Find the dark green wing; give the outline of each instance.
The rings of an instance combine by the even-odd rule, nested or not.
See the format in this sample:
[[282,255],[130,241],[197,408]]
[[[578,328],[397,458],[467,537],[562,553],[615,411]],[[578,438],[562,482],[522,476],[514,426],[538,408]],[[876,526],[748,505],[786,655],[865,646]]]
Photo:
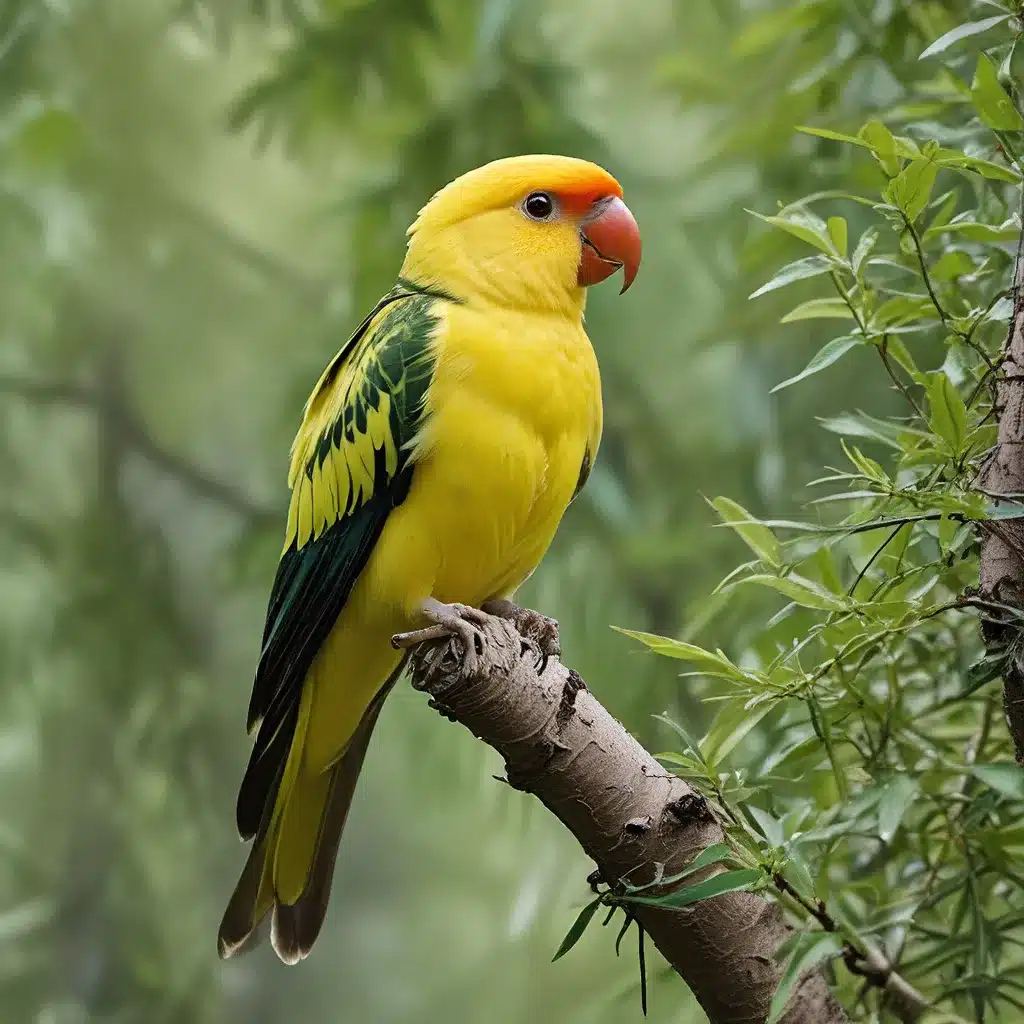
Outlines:
[[237,825],[243,839],[254,836],[274,797],[296,724],[303,682],[316,655],[333,626],[393,509],[405,500],[414,473],[409,450],[424,421],[424,400],[434,367],[431,337],[438,320],[437,305],[449,297],[402,282],[381,301],[327,368],[309,400],[293,449],[289,481],[292,491],[285,545],[270,597],[261,653],[248,713],[249,729],[260,727],[237,801]]

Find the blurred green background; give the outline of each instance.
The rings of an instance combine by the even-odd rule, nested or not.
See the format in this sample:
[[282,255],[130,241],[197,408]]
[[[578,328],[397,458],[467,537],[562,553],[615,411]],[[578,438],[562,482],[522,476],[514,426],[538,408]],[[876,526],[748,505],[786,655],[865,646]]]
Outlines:
[[[303,401],[325,363],[398,271],[405,228],[421,204],[452,176],[495,157],[535,150],[568,153],[603,162],[619,178],[644,233],[644,269],[627,297],[595,288],[586,318],[605,375],[606,431],[598,467],[522,599],[561,620],[564,657],[638,737],[658,751],[670,743],[654,714],[667,712],[699,732],[709,715],[670,663],[639,652],[610,623],[729,646],[746,624],[707,597],[743,552],[733,534],[716,529],[703,497],[726,493],[757,513],[784,513],[833,443],[813,417],[869,404],[852,360],[814,386],[769,399],[769,387],[804,364],[818,336],[804,324],[778,329],[778,307],[745,303],[785,247],[744,212],[803,194],[834,171],[790,130],[799,121],[885,107],[910,88],[888,70],[953,23],[955,3],[512,0],[0,0],[0,1022],[340,1022],[615,1022],[640,1019],[635,947],[616,959],[610,934],[594,928],[563,962],[548,963],[587,892],[588,859],[535,801],[496,782],[496,757],[403,685],[391,697],[376,735],[343,845],[330,915],[313,957],[288,970],[266,948],[225,965],[216,961],[215,927],[245,853],[234,835],[233,800],[248,751],[243,718],[284,520],[286,459]],[[653,961],[651,1021],[702,1021],[682,983]]]

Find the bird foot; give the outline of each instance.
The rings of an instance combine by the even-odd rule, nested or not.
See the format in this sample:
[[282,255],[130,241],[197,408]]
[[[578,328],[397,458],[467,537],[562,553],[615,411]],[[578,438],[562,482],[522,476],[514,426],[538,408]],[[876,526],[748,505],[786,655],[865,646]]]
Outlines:
[[521,607],[505,598],[486,602],[482,606],[482,611],[512,623],[523,638],[535,647],[538,653],[537,675],[543,674],[550,658],[559,659],[561,653],[558,621],[534,610]]
[[466,674],[471,675],[478,670],[484,647],[483,635],[478,627],[487,619],[486,613],[470,606],[456,603],[446,604],[433,598],[428,598],[421,604],[421,614],[432,624],[419,630],[395,634],[390,641],[395,649],[407,649],[428,641],[453,636],[458,637],[464,649],[464,667]]

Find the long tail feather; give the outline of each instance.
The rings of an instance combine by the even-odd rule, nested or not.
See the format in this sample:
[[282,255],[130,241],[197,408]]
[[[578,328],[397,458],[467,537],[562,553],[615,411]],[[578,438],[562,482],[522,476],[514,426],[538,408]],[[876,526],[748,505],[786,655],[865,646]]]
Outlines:
[[300,713],[288,746],[274,742],[281,755],[273,782],[266,787],[267,800],[246,865],[225,911],[218,934],[218,950],[223,959],[254,948],[262,936],[261,924],[272,910],[271,941],[280,960],[291,965],[308,955],[321,929],[326,914],[339,845],[372,732],[386,697],[404,668],[404,659],[372,700],[340,758],[323,775],[305,776],[298,770],[305,733],[305,715]]
[[329,901],[338,849],[368,745],[390,684],[371,704],[341,758],[328,772],[329,782],[319,834],[316,839],[306,885],[300,896],[292,903],[276,902],[271,933],[273,947],[283,962],[292,964],[308,955],[322,927]]

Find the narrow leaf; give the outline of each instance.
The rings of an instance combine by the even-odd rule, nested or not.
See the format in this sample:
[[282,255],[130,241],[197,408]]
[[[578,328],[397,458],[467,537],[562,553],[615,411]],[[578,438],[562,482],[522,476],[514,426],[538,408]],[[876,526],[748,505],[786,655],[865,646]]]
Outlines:
[[902,162],[896,140],[888,129],[880,120],[870,120],[860,129],[859,134],[869,146],[886,174],[893,178],[898,174],[902,166]]
[[691,644],[646,632],[629,630],[619,627],[613,627],[617,631],[640,641],[657,654],[711,667],[732,678],[743,678],[743,673],[721,652],[713,653]]
[[771,389],[771,393],[775,393],[822,371],[836,362],[849,351],[860,343],[861,339],[851,336],[841,336],[830,341],[824,345],[801,372],[796,375],[781,382]]
[[833,318],[844,319],[854,319],[853,314],[845,301],[838,297],[814,298],[803,302],[781,318],[781,323],[787,323],[811,319]]
[[767,282],[752,293],[748,298],[753,299],[798,281],[811,278],[828,272],[833,265],[826,256],[814,255],[789,263],[781,269]]
[[985,764],[974,764],[970,766],[971,773],[989,787],[1003,795],[1015,799],[1024,799],[1024,767],[1011,762]]
[[870,148],[870,144],[865,139],[825,128],[806,126],[797,126],[796,130],[802,133],[858,146],[864,148]]
[[760,558],[773,566],[782,565],[781,549],[778,541],[770,529],[759,522],[745,509],[737,503],[721,495],[710,502],[723,521],[735,530],[752,551]]
[[884,784],[878,806],[879,836],[886,844],[893,838],[904,814],[917,792],[917,784],[915,780],[905,775],[895,775]]
[[869,256],[877,241],[878,237],[878,230],[870,227],[862,235],[859,241],[851,259],[851,265],[855,274],[858,274],[865,259]]
[[602,901],[600,896],[583,908],[563,940],[551,962],[556,961],[566,954],[579,941],[595,914]]
[[801,606],[828,611],[842,611],[848,607],[843,600],[810,581],[796,576],[780,577],[765,575],[752,575],[737,581],[737,585],[751,583],[768,587],[781,593]]
[[919,59],[925,59],[943,52],[958,42],[969,37],[981,34],[1007,20],[1010,15],[1004,14],[961,24],[950,30],[930,44],[920,55]]
[[674,884],[695,873],[702,868],[724,861],[734,856],[731,847],[726,843],[717,843],[706,848],[679,874],[654,880],[643,885],[637,886],[625,885],[626,891],[632,894],[657,887],[662,887]]
[[933,375],[928,388],[928,395],[930,410],[929,425],[936,435],[946,443],[955,456],[962,450],[967,431],[967,416],[965,403],[945,373],[938,372]]
[[970,156],[956,151],[941,149],[934,156],[935,162],[941,166],[971,171],[989,179],[998,180],[1014,183],[1020,182],[1020,174],[1013,168],[983,158]]
[[748,889],[764,877],[760,869],[738,869],[715,875],[703,881],[660,897],[623,897],[628,901],[654,906],[679,908],[729,892]]
[[833,216],[828,219],[827,224],[828,232],[839,255],[845,258],[847,253],[848,239],[847,221],[842,216]]
[[991,128],[998,130],[1019,131],[1024,128],[1024,120],[999,82],[996,69],[986,55],[980,54],[971,89],[972,101],[982,121]]
[[753,211],[748,211],[761,220],[784,231],[822,251],[829,255],[836,255],[825,225],[816,218],[802,211],[796,211],[785,217],[781,216],[766,216]]

